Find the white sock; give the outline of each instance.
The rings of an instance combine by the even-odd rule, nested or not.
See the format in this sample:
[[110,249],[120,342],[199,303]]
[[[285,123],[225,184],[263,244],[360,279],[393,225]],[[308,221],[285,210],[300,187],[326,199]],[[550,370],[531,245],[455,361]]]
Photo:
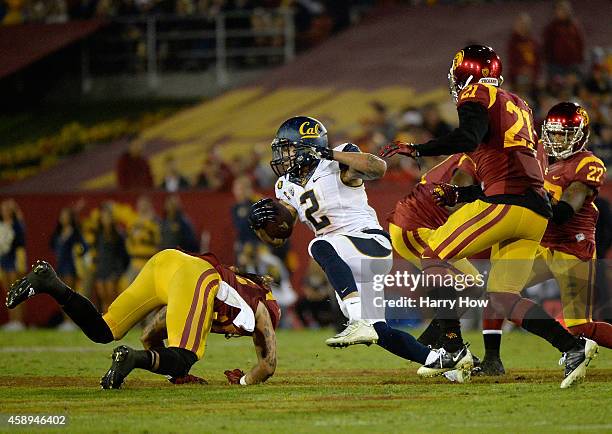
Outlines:
[[362,311],[361,300],[359,296],[355,297],[352,297],[343,301],[345,307],[348,314],[348,318],[350,323],[357,321],[362,319]]

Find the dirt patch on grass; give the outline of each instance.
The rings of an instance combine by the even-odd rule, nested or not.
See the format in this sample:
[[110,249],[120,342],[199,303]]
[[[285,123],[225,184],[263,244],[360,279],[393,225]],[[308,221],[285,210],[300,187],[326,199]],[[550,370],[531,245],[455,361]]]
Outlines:
[[[345,386],[349,385],[364,386],[385,386],[420,385],[429,384],[433,386],[450,383],[441,377],[429,379],[420,378],[413,371],[399,370],[346,370],[328,371],[285,371],[271,379],[267,386],[274,387],[314,387],[322,385],[329,386]],[[63,376],[0,376],[0,387],[60,388],[65,387],[74,387],[95,388],[99,387],[99,377]],[[536,383],[562,382],[564,372],[560,369],[552,370],[530,369],[532,370],[509,370],[506,375],[497,377],[472,376],[472,383],[477,384]],[[161,378],[148,380],[136,378],[128,378],[125,386],[134,389],[200,387],[207,387],[198,385],[176,386]],[[612,369],[592,369],[587,372],[586,382],[600,383],[609,382],[612,377]],[[372,397],[364,396],[358,397],[363,400],[394,399],[400,398],[383,395],[372,395]],[[211,381],[208,387],[218,387],[226,383]]]

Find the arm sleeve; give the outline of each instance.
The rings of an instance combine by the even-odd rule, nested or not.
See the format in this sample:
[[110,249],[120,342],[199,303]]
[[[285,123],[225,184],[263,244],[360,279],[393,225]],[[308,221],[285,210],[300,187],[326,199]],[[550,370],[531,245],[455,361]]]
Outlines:
[[574,214],[574,210],[571,205],[564,201],[561,201],[556,204],[552,206],[553,212],[552,220],[555,224],[560,225],[566,223],[571,219]]
[[469,203],[473,202],[478,199],[484,197],[484,193],[482,190],[480,185],[470,185],[472,186],[460,187],[458,189],[458,194],[457,203]]
[[489,122],[487,109],[481,104],[476,102],[466,102],[458,107],[459,126],[447,135],[433,139],[426,143],[415,146],[421,156],[428,156],[449,155],[464,152],[469,152],[474,151],[483,140],[488,131],[488,126]]

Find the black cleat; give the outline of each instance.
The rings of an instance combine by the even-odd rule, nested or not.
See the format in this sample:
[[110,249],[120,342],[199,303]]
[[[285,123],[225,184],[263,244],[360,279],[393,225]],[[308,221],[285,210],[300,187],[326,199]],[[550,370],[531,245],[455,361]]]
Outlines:
[[560,386],[562,388],[567,388],[574,384],[583,380],[586,374],[586,370],[591,360],[598,354],[598,344],[594,341],[580,336],[576,345],[569,351],[563,354],[563,357],[560,359],[559,364],[565,364],[565,377]]
[[122,345],[114,349],[111,357],[112,359],[112,364],[110,368],[100,380],[100,384],[103,389],[120,389],[124,381],[124,380],[135,367],[136,362],[135,349]]
[[7,293],[6,304],[7,308],[12,309],[33,296],[40,293],[52,293],[55,288],[65,286],[57,276],[53,268],[48,262],[39,260],[32,266],[32,270],[24,277],[14,282]]
[[487,357],[486,354],[480,365],[480,368],[477,375],[490,376],[500,376],[505,375],[505,369],[502,362],[501,358],[498,356],[491,356]]
[[437,359],[427,364],[422,366],[417,370],[417,374],[423,377],[431,377],[444,374],[445,372],[455,370],[459,371],[464,378],[461,382],[469,380],[473,366],[473,357],[467,346],[463,345],[457,352],[447,352],[444,348],[434,350],[437,354]]

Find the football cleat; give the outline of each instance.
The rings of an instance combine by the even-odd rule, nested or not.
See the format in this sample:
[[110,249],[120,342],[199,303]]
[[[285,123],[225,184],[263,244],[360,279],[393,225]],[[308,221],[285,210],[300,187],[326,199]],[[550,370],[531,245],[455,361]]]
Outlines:
[[598,346],[596,342],[590,339],[580,337],[577,344],[569,351],[563,354],[562,358],[558,361],[560,365],[565,364],[565,377],[560,386],[562,388],[567,388],[583,380],[586,374],[586,370],[591,360],[598,354]]
[[364,320],[358,320],[350,323],[348,325],[343,331],[325,341],[326,344],[331,347],[337,347],[341,348],[357,344],[363,344],[370,345],[378,342],[378,335],[372,324]]
[[32,270],[24,277],[14,282],[9,289],[6,300],[6,304],[7,308],[12,309],[33,296],[40,293],[47,293],[53,291],[54,286],[55,287],[64,285],[58,277],[54,270],[48,262],[39,260],[32,266]]
[[498,376],[505,375],[505,370],[501,358],[498,356],[489,357],[485,356],[480,365],[480,368],[478,372],[479,375],[488,376]]
[[469,376],[465,376],[463,370],[454,370],[448,371],[443,373],[443,375],[448,381],[454,382],[463,383],[470,380],[472,376],[476,375],[480,375],[481,370],[480,365],[481,367],[481,361],[476,355],[472,354],[473,363],[473,367]]
[[457,374],[457,381],[461,378],[461,382],[469,381],[474,364],[472,355],[467,346],[463,346],[460,350],[451,353],[442,348],[431,351],[437,353],[437,357],[432,361],[422,366],[417,370],[417,374],[423,377],[432,377],[444,374],[446,372],[456,370],[462,372]]
[[111,357],[112,359],[112,364],[110,368],[101,379],[100,382],[102,389],[120,389],[124,381],[124,380],[135,367],[136,362],[135,349],[122,345],[114,349]]

